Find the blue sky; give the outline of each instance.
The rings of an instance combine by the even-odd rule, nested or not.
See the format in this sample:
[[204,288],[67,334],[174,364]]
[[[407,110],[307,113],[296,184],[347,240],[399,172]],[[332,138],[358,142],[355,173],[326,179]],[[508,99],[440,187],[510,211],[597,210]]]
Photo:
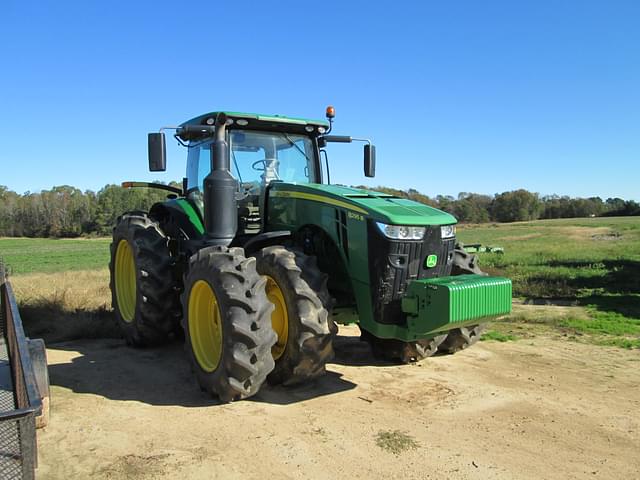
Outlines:
[[301,2],[31,1],[3,0],[0,13],[0,183],[21,193],[68,183],[88,190],[127,180],[171,180],[184,176],[185,151],[170,143],[167,174],[150,174],[146,164],[146,133],[208,111],[221,109],[322,118],[326,104],[337,107],[334,133],[371,137],[378,148],[377,178],[367,181],[362,173],[361,145],[332,145],[329,151],[334,182],[414,188],[431,196],[466,191],[491,194],[521,188],[545,194],[613,197],[640,200],[640,1],[593,1],[317,2]]

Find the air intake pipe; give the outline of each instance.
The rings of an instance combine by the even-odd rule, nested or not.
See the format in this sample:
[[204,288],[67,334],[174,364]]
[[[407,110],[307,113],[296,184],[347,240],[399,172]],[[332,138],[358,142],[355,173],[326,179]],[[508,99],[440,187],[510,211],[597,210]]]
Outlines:
[[211,161],[211,172],[204,178],[204,216],[207,241],[210,245],[229,245],[237,233],[237,204],[236,193],[238,189],[237,181],[230,173],[230,163],[228,145],[226,139],[226,126],[227,116],[221,113],[216,117],[215,143],[213,145]]

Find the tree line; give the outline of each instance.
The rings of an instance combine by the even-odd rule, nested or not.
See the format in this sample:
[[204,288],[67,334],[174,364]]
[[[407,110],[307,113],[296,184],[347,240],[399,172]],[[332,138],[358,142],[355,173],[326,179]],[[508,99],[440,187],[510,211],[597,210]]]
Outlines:
[[126,189],[116,185],[108,185],[97,192],[81,190],[72,186],[65,185],[35,193],[27,192],[21,195],[0,185],[0,236],[19,237],[52,237],[56,238],[75,237],[83,235],[110,235],[118,216],[127,210],[148,210],[153,203],[164,200],[167,192],[155,189],[141,188]]
[[[117,185],[107,185],[97,192],[81,190],[72,186],[64,185],[40,192],[19,194],[0,185],[0,236],[17,237],[49,237],[60,238],[87,235],[110,235],[118,216],[127,211],[136,210],[148,210],[152,204],[166,199],[167,192],[161,190],[144,188],[125,189]],[[609,198],[604,200],[599,197],[573,198],[566,196],[541,196],[523,189],[497,194],[493,196],[463,192],[456,197],[439,195],[435,197],[429,197],[414,189],[402,190],[379,186],[373,189],[399,197],[411,199],[452,213],[461,222],[475,223],[523,221],[541,219],[601,216],[617,216],[640,215],[640,204],[618,198]]]
[[459,222],[471,223],[527,221],[541,219],[568,218],[602,216],[621,216],[640,215],[640,204],[632,200],[626,201],[620,198],[609,198],[605,200],[599,197],[577,198],[556,195],[544,196],[522,189],[497,194],[492,196],[467,192],[460,192],[457,197],[439,195],[435,197],[430,197],[423,194],[414,189],[402,190],[380,186],[372,189],[420,202],[448,212],[455,216]]

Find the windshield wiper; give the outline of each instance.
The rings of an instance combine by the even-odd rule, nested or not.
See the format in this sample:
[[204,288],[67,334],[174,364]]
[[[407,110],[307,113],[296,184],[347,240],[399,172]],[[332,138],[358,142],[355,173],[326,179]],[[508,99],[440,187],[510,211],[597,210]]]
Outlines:
[[230,148],[231,152],[234,165],[235,165],[238,176],[241,184],[243,183],[242,176],[241,178],[240,170],[237,163],[235,153],[233,149],[234,148]]
[[311,165],[313,163],[312,162],[303,149],[302,149],[294,142],[292,140],[287,133],[281,133],[282,136],[288,141],[290,145],[294,146],[306,159]]

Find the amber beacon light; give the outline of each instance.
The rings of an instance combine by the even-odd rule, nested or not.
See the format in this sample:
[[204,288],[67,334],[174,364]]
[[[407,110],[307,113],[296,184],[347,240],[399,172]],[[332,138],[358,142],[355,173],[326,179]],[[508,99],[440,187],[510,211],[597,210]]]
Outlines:
[[326,117],[330,119],[333,119],[335,116],[335,108],[332,106],[327,106],[326,111]]

